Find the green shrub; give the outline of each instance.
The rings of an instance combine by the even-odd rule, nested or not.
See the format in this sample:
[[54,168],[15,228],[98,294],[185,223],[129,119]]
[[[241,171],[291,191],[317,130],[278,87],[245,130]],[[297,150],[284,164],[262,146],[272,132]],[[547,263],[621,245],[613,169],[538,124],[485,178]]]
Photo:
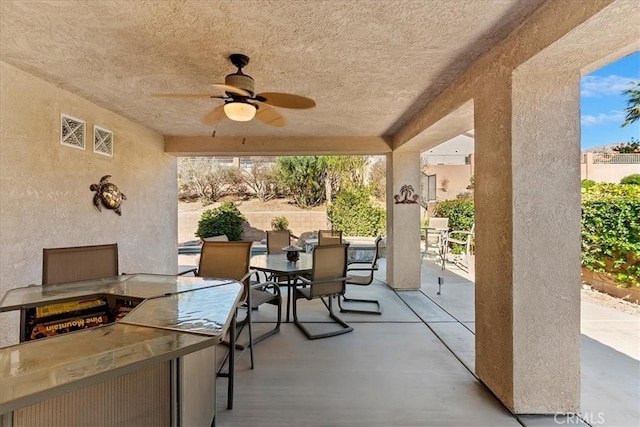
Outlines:
[[351,191],[344,191],[339,193],[331,205],[327,207],[327,215],[334,229],[342,231],[344,235],[359,236],[376,236],[384,233],[386,229],[386,211],[373,205],[370,191],[362,189],[356,189]]
[[294,202],[298,207],[307,208],[320,205],[325,199],[325,188],[324,184],[327,171],[327,163],[326,158],[319,156],[292,156],[290,157],[280,157],[277,159],[280,177],[283,186],[291,196]]
[[610,274],[623,286],[640,285],[640,186],[630,185],[600,183],[582,191],[582,264],[585,268],[597,272]]
[[462,199],[440,201],[436,203],[435,209],[432,216],[449,218],[449,228],[453,230],[459,230],[466,231],[470,230],[474,222],[474,204],[473,200],[460,198]]
[[286,217],[282,216],[278,216],[280,217],[274,217],[271,222],[272,231],[273,230],[277,231],[282,230],[287,230],[289,225],[289,222]]
[[620,184],[634,185],[640,185],[640,174],[634,174],[624,177],[620,182]]
[[203,213],[198,223],[198,228],[195,235],[201,238],[211,237],[225,234],[231,241],[237,241],[241,239],[243,231],[243,223],[247,220],[244,216],[232,202],[224,202],[220,207],[207,210]]
[[581,181],[581,187],[587,189],[585,188],[589,188],[595,185],[596,185],[596,181],[587,179],[585,179]]

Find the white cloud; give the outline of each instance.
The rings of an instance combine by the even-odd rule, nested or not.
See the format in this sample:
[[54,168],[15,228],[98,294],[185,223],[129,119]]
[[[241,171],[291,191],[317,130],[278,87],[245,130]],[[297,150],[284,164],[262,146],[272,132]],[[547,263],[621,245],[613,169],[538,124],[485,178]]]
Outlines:
[[584,126],[595,126],[606,123],[611,122],[615,122],[622,123],[627,115],[622,111],[616,110],[612,110],[607,113],[601,113],[597,115],[581,115],[581,124]]
[[610,75],[608,76],[585,76],[581,81],[581,95],[585,97],[597,97],[611,95],[620,95],[624,90],[630,88],[629,83],[635,79],[616,75]]

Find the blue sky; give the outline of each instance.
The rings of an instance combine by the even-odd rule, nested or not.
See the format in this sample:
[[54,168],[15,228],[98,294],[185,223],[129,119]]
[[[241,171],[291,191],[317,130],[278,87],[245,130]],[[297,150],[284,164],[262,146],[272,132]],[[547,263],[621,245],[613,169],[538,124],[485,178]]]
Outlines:
[[581,149],[586,149],[597,146],[630,141],[631,137],[640,140],[640,122],[636,122],[623,128],[621,126],[625,116],[626,98],[620,93],[628,87],[629,80],[640,81],[640,52],[637,52],[582,77],[581,82]]

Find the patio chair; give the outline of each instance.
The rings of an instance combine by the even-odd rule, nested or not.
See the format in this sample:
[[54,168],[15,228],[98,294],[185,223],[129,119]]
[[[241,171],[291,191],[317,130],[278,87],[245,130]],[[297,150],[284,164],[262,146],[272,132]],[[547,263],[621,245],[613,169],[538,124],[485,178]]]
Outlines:
[[[242,320],[237,319],[238,307],[234,319],[234,324],[230,334],[229,353],[225,356],[218,372],[218,376],[229,378],[228,410],[232,408],[233,396],[233,388],[235,360],[241,356],[248,347],[250,354],[250,367],[254,370],[254,357],[253,346],[280,331],[281,305],[282,300],[279,286],[275,283],[269,282],[250,284],[249,277],[254,273],[249,270],[252,242],[208,242],[203,243],[199,265],[196,275],[203,277],[211,277],[228,278],[240,281],[244,284],[243,305],[246,309],[246,315]],[[253,337],[252,310],[266,303],[277,306],[278,313],[275,327],[258,337]],[[246,324],[248,326],[249,340],[247,345],[237,345],[236,340]],[[228,358],[229,364],[228,373],[223,373],[222,370]],[[241,350],[240,354],[235,355],[235,349]]]
[[421,263],[428,251],[433,251],[439,259],[441,263],[441,269],[445,270],[445,259],[447,250],[448,226],[449,219],[445,217],[430,217],[427,226],[422,228],[425,230],[425,245],[423,253],[422,252]]
[[[291,234],[289,230],[274,230],[266,232],[267,237],[266,241],[267,249],[267,254],[283,254],[283,248],[291,245]],[[266,276],[264,279],[276,281],[277,283],[286,282],[289,276],[281,275],[271,274],[270,276]]]
[[[347,250],[348,244],[317,246],[313,252],[313,268],[309,279],[300,275],[297,278],[305,288],[296,287],[293,292],[293,310],[294,322],[299,329],[311,340],[330,337],[351,332],[353,329],[336,315],[333,310],[333,298],[344,294],[346,285]],[[298,305],[297,300],[303,298],[307,300],[321,299],[329,311],[329,315],[342,329],[316,334],[311,334],[298,317]],[[323,300],[326,296],[328,303]]]
[[466,264],[460,263],[459,259],[454,258],[454,264],[463,269],[469,271],[470,267],[471,255],[471,246],[472,244],[475,226],[475,223],[473,223],[471,228],[469,231],[457,230],[450,231],[447,239],[447,243],[449,252],[451,248],[451,244],[456,244],[464,247],[465,258],[466,260]]
[[279,254],[283,253],[282,248],[290,246],[291,242],[291,234],[289,230],[276,230],[272,231],[267,231],[267,254]]
[[[346,273],[349,277],[346,282],[348,290],[348,285],[367,286],[373,282],[374,272],[378,270],[377,262],[379,257],[380,249],[380,245],[382,241],[382,237],[378,236],[375,241],[375,249],[372,261],[353,261],[348,263]],[[382,308],[380,302],[374,299],[365,299],[347,298],[346,293],[342,297],[338,297],[338,302],[341,312],[347,312],[382,315]],[[359,303],[376,304],[378,310],[368,310],[343,307],[342,303],[353,303]],[[366,272],[366,274],[353,274],[353,272]]]
[[318,235],[318,246],[329,245],[342,244],[342,231],[334,230],[319,230]]
[[42,284],[52,284],[109,277],[118,276],[118,252],[117,243],[112,244],[56,248],[43,248],[43,257]]

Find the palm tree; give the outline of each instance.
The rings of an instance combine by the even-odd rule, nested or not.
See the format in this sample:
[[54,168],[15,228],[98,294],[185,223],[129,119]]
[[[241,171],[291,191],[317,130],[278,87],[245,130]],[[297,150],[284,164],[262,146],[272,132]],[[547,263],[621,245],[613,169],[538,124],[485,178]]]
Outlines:
[[622,94],[628,96],[627,102],[626,115],[625,121],[622,123],[622,127],[635,122],[640,119],[640,80],[635,82],[631,82],[632,87],[622,92]]

